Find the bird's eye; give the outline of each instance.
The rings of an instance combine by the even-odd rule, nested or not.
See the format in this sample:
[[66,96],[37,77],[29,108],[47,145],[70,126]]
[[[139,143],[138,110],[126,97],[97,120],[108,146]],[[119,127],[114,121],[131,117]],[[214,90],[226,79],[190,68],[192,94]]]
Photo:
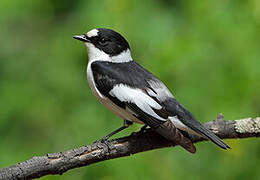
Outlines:
[[99,44],[103,46],[107,45],[108,44],[108,40],[104,38],[102,38],[101,40],[100,38]]

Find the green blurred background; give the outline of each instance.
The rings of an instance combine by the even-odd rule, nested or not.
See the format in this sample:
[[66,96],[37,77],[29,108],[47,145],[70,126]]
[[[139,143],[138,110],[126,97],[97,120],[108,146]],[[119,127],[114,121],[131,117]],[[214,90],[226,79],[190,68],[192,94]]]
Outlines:
[[[202,122],[215,119],[219,112],[224,113],[225,119],[236,119],[259,116],[260,108],[260,0],[216,0],[212,1],[202,0],[190,0],[186,1],[176,0],[130,0],[126,1],[118,0],[78,0],[72,1],[66,0],[29,0],[25,1],[17,0],[0,0],[0,168],[29,159],[33,156],[62,151],[88,144],[100,138],[121,125],[122,121],[100,105],[90,91],[86,79],[85,71],[87,62],[87,56],[84,45],[78,41],[72,39],[72,35],[84,33],[94,28],[99,27],[111,28],[121,33],[130,43],[132,50],[132,57],[163,80],[173,92],[178,99]],[[193,156],[181,148],[166,148],[108,161],[70,171],[61,176],[47,176],[41,179],[49,180],[56,179],[89,179],[93,180],[134,179],[150,180],[165,179],[260,179],[260,144],[257,138],[238,140],[225,140],[233,148],[225,152],[211,143],[197,143],[197,153]],[[140,125],[135,125],[117,136],[123,136],[139,129]]]

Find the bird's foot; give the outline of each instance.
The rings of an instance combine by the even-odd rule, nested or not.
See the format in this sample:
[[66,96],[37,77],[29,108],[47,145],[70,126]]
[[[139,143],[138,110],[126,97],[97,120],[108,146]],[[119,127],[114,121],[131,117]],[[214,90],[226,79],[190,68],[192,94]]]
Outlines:
[[133,124],[133,122],[126,120],[124,120],[123,126],[122,126],[114,131],[110,133],[104,137],[99,140],[98,140],[93,143],[97,143],[97,145],[99,148],[102,144],[103,146],[101,148],[105,145],[107,148],[109,153],[112,148],[112,147],[111,143],[108,140],[110,137],[129,127],[129,126]]
[[94,141],[93,143],[96,144],[97,147],[100,148],[104,149],[105,151],[109,153],[112,149],[113,148],[111,144],[110,143],[107,138],[103,137],[102,139]]
[[149,130],[148,125],[143,125],[145,126],[142,126],[139,132],[142,133],[146,132],[147,130],[148,128]]
[[148,128],[148,125],[143,125],[145,126],[142,126],[140,130],[136,132],[133,132],[132,135],[139,135],[144,133],[148,131],[149,130],[151,130],[151,128]]

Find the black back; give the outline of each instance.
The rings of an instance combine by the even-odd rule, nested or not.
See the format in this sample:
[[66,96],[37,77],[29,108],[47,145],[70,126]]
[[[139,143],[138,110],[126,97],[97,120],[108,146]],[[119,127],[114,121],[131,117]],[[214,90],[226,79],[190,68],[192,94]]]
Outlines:
[[[148,88],[151,88],[148,82],[150,80],[157,81],[158,79],[148,71],[134,61],[132,61],[125,63],[114,63],[108,62],[96,61],[91,64],[91,67],[96,81],[99,81],[100,85],[101,86],[103,80],[107,82],[102,84],[107,86],[105,86],[100,87],[101,93],[102,91],[106,96],[113,87],[113,85],[118,84],[123,84],[127,85],[131,87],[142,89],[144,90]],[[109,78],[103,77],[105,73]]]

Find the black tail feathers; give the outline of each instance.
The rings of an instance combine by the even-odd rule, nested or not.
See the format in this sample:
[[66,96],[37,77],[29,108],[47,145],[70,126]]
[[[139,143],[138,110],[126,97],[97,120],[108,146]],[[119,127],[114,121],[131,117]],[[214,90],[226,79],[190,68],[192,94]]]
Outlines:
[[202,125],[200,126],[202,126],[199,131],[200,131],[200,133],[207,137],[207,138],[220,147],[224,149],[230,149],[230,146],[223,142],[223,140],[221,139],[211,131],[206,128]]
[[221,139],[211,131],[198,122],[195,126],[191,127],[190,128],[194,130],[196,132],[204,136],[223,149],[230,149],[230,145],[229,147],[226,143],[224,143],[222,139]]

